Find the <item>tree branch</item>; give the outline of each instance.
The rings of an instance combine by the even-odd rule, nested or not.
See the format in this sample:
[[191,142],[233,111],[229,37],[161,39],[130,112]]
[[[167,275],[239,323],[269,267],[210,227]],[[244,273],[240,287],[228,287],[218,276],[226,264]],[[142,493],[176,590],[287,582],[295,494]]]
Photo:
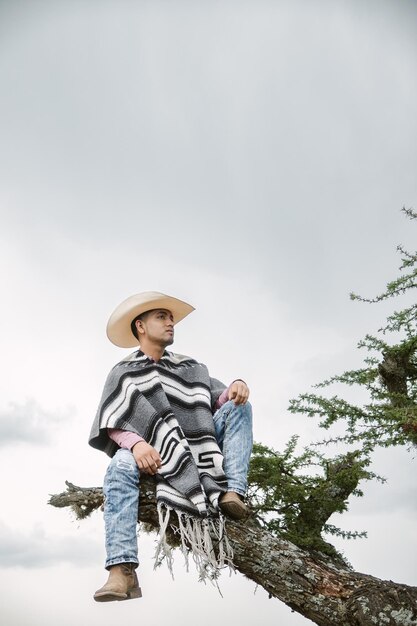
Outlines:
[[[336,562],[332,558],[299,548],[290,542],[273,536],[267,531],[258,527],[250,517],[246,522],[227,522],[227,530],[234,552],[234,564],[237,570],[262,587],[273,597],[280,599],[293,609],[320,626],[374,626],[379,623],[389,626],[417,626],[417,588],[402,585],[354,572],[346,565]],[[101,507],[103,500],[102,490],[98,488],[81,488],[67,482],[67,491],[50,497],[49,504],[56,507],[71,507],[78,519],[86,518],[93,510]],[[146,478],[141,481],[141,498],[139,520],[149,529],[158,530],[154,485],[152,481]],[[173,532],[167,539],[176,541]],[[376,616],[380,622],[375,622]]]

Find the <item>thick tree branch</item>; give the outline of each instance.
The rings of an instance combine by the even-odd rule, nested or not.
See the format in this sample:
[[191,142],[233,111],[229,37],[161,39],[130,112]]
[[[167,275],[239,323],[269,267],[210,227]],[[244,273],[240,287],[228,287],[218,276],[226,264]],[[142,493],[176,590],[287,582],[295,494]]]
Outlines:
[[299,514],[288,528],[288,537],[302,547],[313,548],[333,554],[334,558],[338,558],[336,551],[332,546],[324,541],[321,535],[325,525],[333,513],[342,511],[346,509],[346,502],[357,486],[364,473],[358,453],[349,453],[334,461],[327,464],[326,478],[313,489],[309,497],[300,505]]
[[409,344],[406,350],[404,347],[399,348],[395,346],[384,351],[383,356],[383,361],[379,364],[378,369],[382,382],[390,393],[393,394],[392,402],[394,406],[406,406],[411,403],[408,397],[407,382],[417,378],[417,370],[411,359],[415,354],[417,347],[417,340]]
[[[299,548],[290,542],[275,537],[249,519],[245,523],[227,522],[228,535],[234,549],[234,564],[237,570],[264,588],[271,596],[280,599],[293,609],[320,626],[374,626],[379,623],[388,626],[417,626],[417,588],[381,580],[352,571],[348,567],[325,556]],[[71,507],[78,518],[82,519],[103,504],[102,489],[77,487],[67,482],[67,491],[50,497],[49,504],[58,507]],[[141,484],[141,499],[139,520],[155,531],[158,526],[153,482],[144,478]]]

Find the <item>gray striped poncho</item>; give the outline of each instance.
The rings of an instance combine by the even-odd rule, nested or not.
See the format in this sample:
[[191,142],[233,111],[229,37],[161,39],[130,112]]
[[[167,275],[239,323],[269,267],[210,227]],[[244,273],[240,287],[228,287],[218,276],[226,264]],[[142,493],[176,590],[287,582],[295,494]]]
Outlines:
[[156,495],[160,526],[160,538],[157,549],[156,565],[166,556],[170,569],[172,565],[171,552],[165,540],[165,533],[173,509],[178,517],[174,523],[180,534],[183,550],[186,557],[191,550],[202,577],[215,575],[219,568],[231,562],[232,554],[224,529],[224,520],[219,514],[218,501],[220,494],[227,491],[227,481],[222,468],[223,458],[215,437],[213,417],[214,405],[225,387],[223,383],[209,376],[206,366],[188,357],[165,351],[161,359],[157,363],[138,350],[125,358],[112,369],[106,381],[102,397],[91,431],[89,444],[113,457],[119,446],[107,436],[107,428],[128,430],[141,436],[160,453],[162,464],[156,476]]

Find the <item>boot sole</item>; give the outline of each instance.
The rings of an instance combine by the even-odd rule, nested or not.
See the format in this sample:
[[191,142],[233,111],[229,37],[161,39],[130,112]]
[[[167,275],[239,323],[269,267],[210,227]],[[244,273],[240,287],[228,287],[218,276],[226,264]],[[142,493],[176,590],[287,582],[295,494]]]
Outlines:
[[244,519],[249,516],[249,511],[245,505],[240,505],[239,503],[231,501],[226,502],[220,502],[219,506],[223,513],[229,517],[237,521]]
[[123,601],[125,600],[141,598],[142,596],[141,588],[139,587],[132,590],[126,594],[118,594],[115,592],[104,592],[101,594],[95,594],[93,597],[95,601],[100,602]]

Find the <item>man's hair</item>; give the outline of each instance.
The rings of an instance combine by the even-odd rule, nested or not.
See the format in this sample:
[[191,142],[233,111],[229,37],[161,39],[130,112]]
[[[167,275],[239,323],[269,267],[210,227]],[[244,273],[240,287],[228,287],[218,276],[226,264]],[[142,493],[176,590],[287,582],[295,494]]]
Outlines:
[[144,321],[148,315],[152,310],[149,310],[136,316],[131,323],[131,330],[136,339],[139,341],[139,337],[136,325],[136,321],[141,320],[139,321]]

